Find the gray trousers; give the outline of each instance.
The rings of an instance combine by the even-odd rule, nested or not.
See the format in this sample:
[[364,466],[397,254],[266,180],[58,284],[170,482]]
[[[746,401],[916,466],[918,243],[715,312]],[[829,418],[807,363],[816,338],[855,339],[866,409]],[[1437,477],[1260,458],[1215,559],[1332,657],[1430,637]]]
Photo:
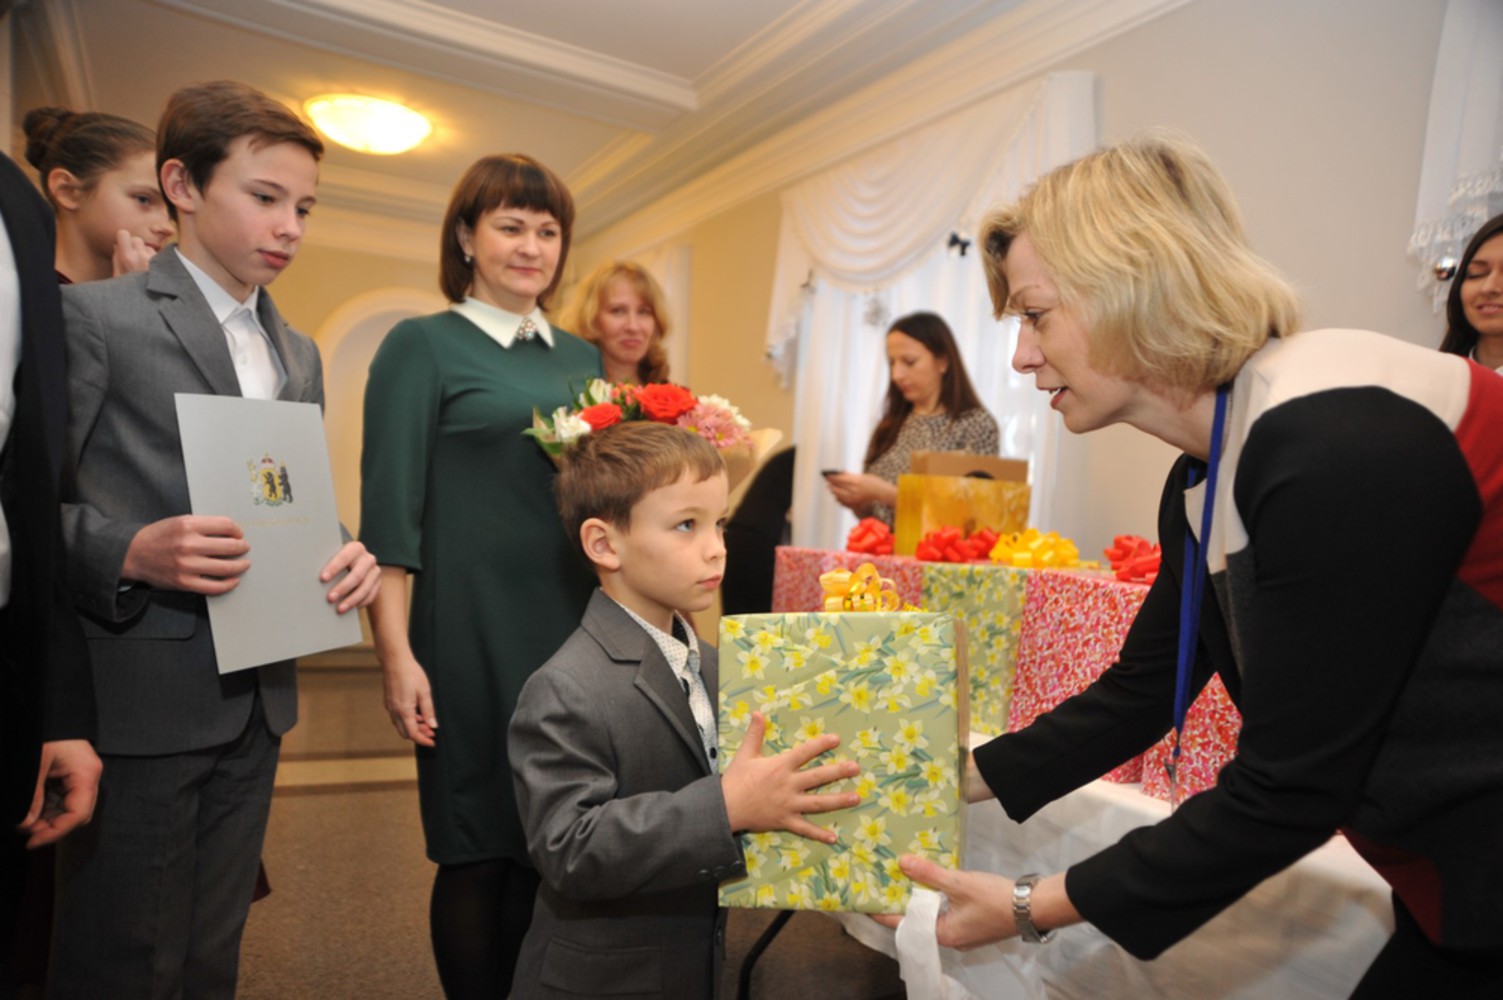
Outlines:
[[232,1000],[235,993],[241,938],[257,876],[281,742],[267,730],[259,696],[244,733],[230,743],[194,752],[150,757],[105,755],[98,805],[92,821],[58,844],[57,899],[50,978],[52,1000]]

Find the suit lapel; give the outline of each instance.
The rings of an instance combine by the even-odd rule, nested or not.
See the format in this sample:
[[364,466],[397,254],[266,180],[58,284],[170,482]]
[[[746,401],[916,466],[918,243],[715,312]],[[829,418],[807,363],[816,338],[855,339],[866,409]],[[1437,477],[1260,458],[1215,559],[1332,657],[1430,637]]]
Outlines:
[[220,396],[240,396],[241,392],[223,330],[206,301],[174,250],[165,250],[153,257],[148,278],[148,291],[158,299],[160,314],[213,391]]
[[291,346],[291,339],[286,325],[266,289],[261,287],[258,299],[258,317],[262,326],[266,330],[273,348],[280,360],[286,376],[277,398],[281,400],[299,401],[306,398],[305,387],[308,375],[295,361]]
[[597,589],[588,606],[581,625],[599,642],[611,660],[623,665],[638,664],[634,685],[668,722],[705,773],[711,773],[699,731],[683,687],[657,645],[629,615],[613,600]]

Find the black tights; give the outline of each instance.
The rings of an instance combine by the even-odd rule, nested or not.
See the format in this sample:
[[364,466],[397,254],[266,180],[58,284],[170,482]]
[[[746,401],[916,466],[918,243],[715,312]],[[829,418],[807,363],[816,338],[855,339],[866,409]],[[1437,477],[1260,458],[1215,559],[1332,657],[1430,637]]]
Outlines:
[[1412,1000],[1432,997],[1447,1000],[1495,1000],[1503,995],[1503,952],[1481,953],[1464,953],[1438,948],[1430,942],[1403,904],[1394,896],[1396,931],[1378,955],[1353,993],[1352,1000]]
[[509,993],[522,940],[531,922],[539,876],[535,870],[505,858],[462,865],[439,865],[430,902],[430,929],[435,958],[444,993],[448,1000],[503,1000]]

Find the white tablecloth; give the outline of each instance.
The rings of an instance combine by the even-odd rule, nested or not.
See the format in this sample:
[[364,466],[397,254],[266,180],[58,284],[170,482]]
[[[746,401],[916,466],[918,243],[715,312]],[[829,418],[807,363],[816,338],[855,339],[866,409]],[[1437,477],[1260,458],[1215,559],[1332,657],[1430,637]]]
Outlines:
[[[1027,945],[1017,939],[965,953],[947,952],[948,970],[978,997],[1018,1000],[1046,995],[1051,1000],[1165,997],[1254,1000],[1321,1000],[1347,996],[1393,930],[1389,887],[1339,836],[1289,869],[1273,877],[1152,963],[1137,961],[1087,924],[1062,929],[1048,945]],[[1055,873],[1114,842],[1131,829],[1167,817],[1168,804],[1143,795],[1136,787],[1096,782],[1046,807],[1022,825],[1009,821],[995,800],[969,806],[965,867],[1015,876],[1026,872]],[[894,932],[859,914],[837,914],[849,933],[863,943],[897,957]],[[907,982],[912,1000],[954,1000],[934,982]]]

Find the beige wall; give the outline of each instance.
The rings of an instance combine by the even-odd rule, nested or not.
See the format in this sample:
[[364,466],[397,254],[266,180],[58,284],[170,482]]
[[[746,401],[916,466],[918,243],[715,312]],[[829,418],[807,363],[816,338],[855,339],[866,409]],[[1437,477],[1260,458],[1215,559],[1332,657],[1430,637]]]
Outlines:
[[[1103,141],[1117,140],[1149,126],[1168,126],[1194,135],[1225,170],[1240,198],[1254,245],[1295,280],[1305,294],[1311,324],[1370,327],[1425,344],[1438,343],[1441,326],[1415,288],[1416,270],[1403,251],[1413,220],[1426,112],[1445,0],[1198,0],[1052,67],[1091,70],[1100,76],[1100,127]],[[760,423],[792,420],[793,394],[777,388],[759,357],[766,327],[779,205],[774,195],[764,195],[727,210],[679,236],[693,247],[691,382],[696,388],[723,392],[746,405]],[[1122,531],[1156,536],[1155,508],[1172,452],[1168,447],[1128,428],[1112,428],[1084,438],[1064,437],[1056,525],[1091,551]],[[632,234],[618,227],[581,247],[583,257],[593,245],[630,246]]]
[[336,310],[362,294],[398,287],[438,295],[436,264],[414,262],[317,245],[318,218],[316,209],[310,224],[310,242],[303,246],[293,266],[277,280],[271,291],[288,322],[302,332],[314,337]]
[[775,427],[786,432],[792,427],[793,395],[778,386],[772,369],[763,361],[769,300],[781,213],[779,197],[767,195],[746,202],[689,231],[686,238],[693,247],[691,304],[688,329],[691,335],[690,366],[687,383],[697,391],[721,394],[735,402],[756,427]]

